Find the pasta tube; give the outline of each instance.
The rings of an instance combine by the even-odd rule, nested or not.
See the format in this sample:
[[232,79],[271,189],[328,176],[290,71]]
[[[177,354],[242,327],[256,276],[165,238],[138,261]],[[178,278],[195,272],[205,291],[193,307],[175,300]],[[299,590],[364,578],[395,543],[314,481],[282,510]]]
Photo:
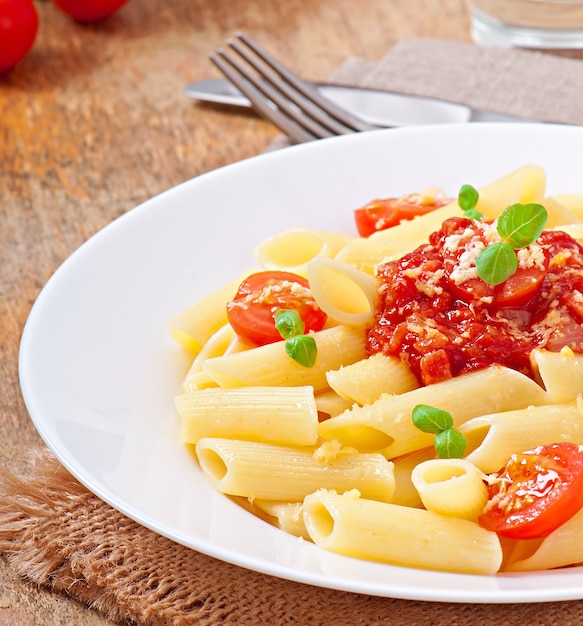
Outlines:
[[488,500],[488,490],[484,481],[485,476],[475,465],[464,459],[434,459],[422,462],[414,468],[411,477],[412,483],[416,488],[426,509],[434,512],[475,521],[482,512]]
[[333,258],[342,247],[356,237],[333,232],[304,228],[293,228],[273,236],[264,241],[255,248],[255,256],[260,265],[267,269],[288,271],[307,277],[308,263],[317,256]]
[[329,461],[319,460],[312,449],[304,449],[236,440],[205,438],[196,443],[196,451],[202,470],[213,487],[222,493],[254,499],[301,501],[308,494],[321,487],[334,489],[340,492],[357,488],[370,499],[386,501],[390,500],[395,489],[393,465],[380,454],[342,454]]
[[322,257],[317,257],[308,264],[308,278],[312,294],[319,306],[327,315],[338,323],[350,326],[362,326],[371,324],[377,304],[379,283],[377,279],[347,264],[335,260]]
[[277,342],[234,354],[209,359],[204,362],[203,369],[221,387],[234,387],[248,385],[285,386],[312,385],[317,392],[329,389],[326,377],[326,372],[354,362],[365,357],[365,331],[361,328],[351,328],[344,326],[338,326],[313,333],[317,346],[317,357],[315,365],[309,368],[304,367],[289,357],[285,351],[284,341]]
[[554,194],[550,197],[555,201],[559,203],[572,213],[583,219],[583,193],[575,193],[571,194]]
[[326,375],[330,387],[347,400],[362,405],[371,403],[378,399],[382,393],[399,394],[418,388],[419,384],[415,376],[407,365],[397,357],[387,356],[380,352],[372,356],[336,370],[329,371]]
[[414,468],[419,464],[425,461],[435,458],[435,448],[431,446],[393,459],[395,480],[396,489],[391,502],[399,505],[422,508],[423,504],[418,491],[413,484],[411,479]]
[[455,426],[482,414],[504,410],[510,410],[530,404],[535,405],[544,404],[547,398],[543,389],[533,380],[514,370],[499,366],[492,367],[417,389],[398,395],[384,394],[370,405],[357,406],[319,424],[319,435],[326,440],[338,439],[344,446],[352,446],[362,451],[380,451],[390,458],[433,445],[433,436],[422,432],[415,427],[411,417],[413,409],[418,403],[436,406],[451,413]]
[[317,441],[318,414],[312,387],[306,386],[296,387],[247,387],[230,389],[212,388],[180,395],[175,400],[176,407],[182,423],[182,439],[187,443],[194,443],[205,437],[222,437],[234,439],[249,439],[255,441],[277,443],[286,445],[305,446],[315,445]]
[[527,204],[532,203],[541,203],[545,197],[546,183],[546,173],[542,167],[533,165],[525,165],[514,170],[506,175],[479,189],[479,198],[476,209],[491,219],[496,218],[507,206],[517,203]]
[[351,403],[333,391],[327,391],[319,393],[315,397],[316,405],[319,413],[321,413],[328,417],[335,416],[350,408]]
[[484,530],[476,523],[427,511],[383,502],[377,502],[358,497],[357,493],[351,492],[340,495],[322,489],[304,498],[304,519],[307,530],[314,543],[324,549],[354,557],[412,567],[479,574],[494,574],[499,570],[502,560],[502,551],[498,537],[494,532]]
[[583,444],[583,404],[576,401],[570,403],[536,406],[475,417],[458,427],[468,440],[468,452],[465,457],[485,473],[496,472],[504,465],[513,453],[526,451],[536,446],[564,441]]
[[361,271],[373,276],[378,265],[386,261],[398,258],[416,248],[422,241],[421,237],[412,241],[405,239],[387,240],[386,231],[380,231],[367,238],[357,238],[348,243],[345,247],[341,249],[335,258],[339,261],[351,265]]
[[545,350],[537,349],[532,351],[530,357],[533,369],[541,380],[549,396],[549,402],[555,403],[568,402],[576,399],[579,394],[583,393],[583,354],[574,352],[569,349],[564,349],[559,352],[552,352]]
[[235,334],[231,326],[227,323],[214,333],[202,347],[195,357],[183,382],[183,389],[186,391],[190,389],[193,380],[197,380],[198,376],[202,371],[202,363],[208,358],[224,354]]
[[300,502],[285,502],[265,500],[254,500],[253,505],[268,516],[272,524],[290,534],[312,541],[305,526],[302,512],[304,505]]
[[563,225],[582,223],[583,221],[579,216],[571,211],[563,204],[555,198],[551,197],[546,197],[542,203],[547,210],[548,217],[545,228],[549,229],[554,228],[559,228]]

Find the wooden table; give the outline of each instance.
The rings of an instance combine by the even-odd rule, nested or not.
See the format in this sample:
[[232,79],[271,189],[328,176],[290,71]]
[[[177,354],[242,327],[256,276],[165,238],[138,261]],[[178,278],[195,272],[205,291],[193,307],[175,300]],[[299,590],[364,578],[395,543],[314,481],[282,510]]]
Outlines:
[[[279,133],[273,126],[253,116],[195,104],[181,93],[185,82],[217,74],[207,55],[240,28],[307,77],[324,80],[345,58],[356,55],[375,61],[402,37],[421,37],[470,41],[469,24],[464,0],[370,0],[357,7],[353,0],[172,0],[132,0],[117,14],[99,25],[83,26],[73,22],[48,1],[37,2],[41,28],[32,52],[9,74],[0,79],[0,437],[0,462],[8,466],[16,465],[40,441],[21,398],[17,368],[19,341],[29,310],[46,280],[79,245],[115,218],[154,195],[192,177],[261,152]],[[94,625],[111,623],[68,598],[26,585],[0,558],[0,626]]]

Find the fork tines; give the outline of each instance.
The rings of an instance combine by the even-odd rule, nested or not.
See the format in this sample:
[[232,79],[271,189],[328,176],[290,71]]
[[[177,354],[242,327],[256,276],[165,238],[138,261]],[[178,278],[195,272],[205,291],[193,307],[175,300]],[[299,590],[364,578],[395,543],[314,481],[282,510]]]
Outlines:
[[352,115],[323,96],[315,87],[296,76],[243,33],[237,33],[236,38],[227,42],[230,52],[221,48],[210,58],[230,81],[248,98],[260,114],[271,121],[297,143],[338,135],[369,130],[373,127]]

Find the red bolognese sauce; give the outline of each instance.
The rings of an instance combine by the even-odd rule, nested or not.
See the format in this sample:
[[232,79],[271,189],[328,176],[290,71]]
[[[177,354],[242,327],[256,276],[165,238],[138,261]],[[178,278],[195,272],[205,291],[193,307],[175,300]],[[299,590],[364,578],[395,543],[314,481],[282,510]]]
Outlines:
[[566,346],[576,351],[583,351],[583,246],[563,231],[544,231],[534,243],[518,252],[518,270],[500,285],[489,285],[478,277],[474,259],[482,248],[497,238],[495,224],[456,217],[445,221],[439,231],[432,234],[428,242],[399,259],[379,265],[380,299],[374,323],[367,336],[368,354],[382,353],[397,356],[406,361],[422,384],[430,384],[498,363],[532,376],[529,354],[535,347],[556,351]]

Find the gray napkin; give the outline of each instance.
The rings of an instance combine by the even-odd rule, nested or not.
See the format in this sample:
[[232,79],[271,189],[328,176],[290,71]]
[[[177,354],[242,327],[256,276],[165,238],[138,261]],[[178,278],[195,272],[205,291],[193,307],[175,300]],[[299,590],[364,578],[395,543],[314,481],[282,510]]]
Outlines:
[[340,67],[331,81],[443,99],[503,113],[519,115],[529,119],[570,124],[583,124],[583,101],[580,91],[583,81],[583,61],[535,51],[478,47],[470,43],[421,39],[407,39],[398,43],[377,63],[358,58],[349,59]]

